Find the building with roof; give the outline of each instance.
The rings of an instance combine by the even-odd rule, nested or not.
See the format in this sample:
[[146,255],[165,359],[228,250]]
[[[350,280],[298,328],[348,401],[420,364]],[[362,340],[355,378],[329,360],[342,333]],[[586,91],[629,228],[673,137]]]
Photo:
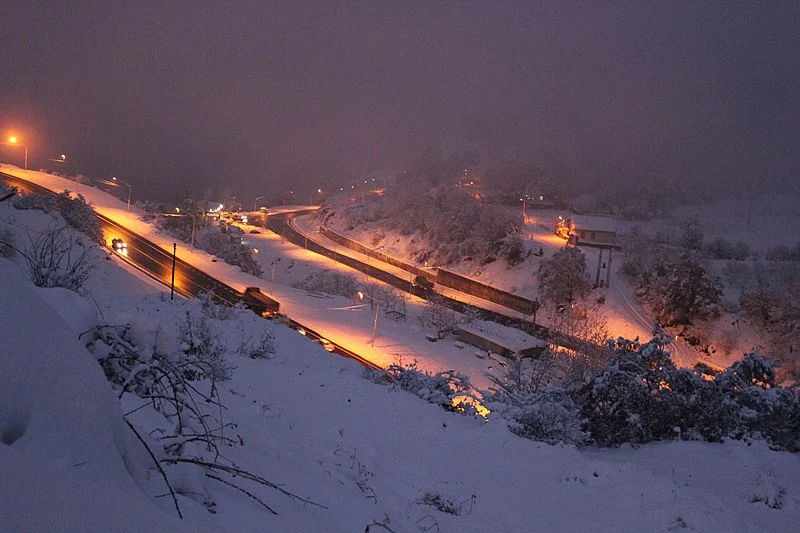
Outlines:
[[615,219],[609,217],[581,215],[572,215],[567,218],[559,217],[555,225],[555,233],[565,239],[571,244],[575,245],[614,246],[616,242],[617,224]]

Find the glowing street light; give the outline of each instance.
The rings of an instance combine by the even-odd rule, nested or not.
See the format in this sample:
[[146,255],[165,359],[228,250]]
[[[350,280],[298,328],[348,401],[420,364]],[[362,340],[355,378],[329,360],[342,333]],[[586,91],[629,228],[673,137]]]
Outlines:
[[281,257],[273,260],[270,264],[272,268],[271,279],[271,283],[274,284],[275,266],[276,263],[281,261]]
[[[122,184],[128,187],[127,210],[130,211],[130,207],[131,195],[132,188],[130,184],[116,177],[112,177],[111,180],[112,181],[95,178],[95,180],[106,185],[114,187],[118,187]],[[77,175],[76,177],[76,185],[77,183]]]
[[371,344],[374,348],[379,311],[379,302],[370,296],[366,295],[363,292],[359,291],[357,293],[359,299],[362,300],[366,297],[370,299],[371,303],[374,303],[375,307],[375,314],[374,318]]
[[28,149],[27,145],[20,143],[19,139],[15,136],[10,136],[7,143],[0,143],[9,146],[19,146],[24,148],[24,169],[27,170],[28,158]]

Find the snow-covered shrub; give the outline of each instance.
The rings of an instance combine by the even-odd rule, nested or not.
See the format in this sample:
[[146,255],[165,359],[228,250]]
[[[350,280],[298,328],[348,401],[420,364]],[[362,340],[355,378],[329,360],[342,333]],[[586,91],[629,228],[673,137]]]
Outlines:
[[80,293],[84,285],[92,275],[95,265],[93,253],[94,245],[86,244],[74,230],[65,226],[52,226],[36,235],[28,234],[29,243],[23,255],[27,261],[32,282],[39,287],[60,287]]
[[772,261],[800,261],[800,241],[792,247],[782,245],[769,249],[765,254],[765,259]]
[[748,354],[715,377],[714,383],[724,395],[739,406],[739,422],[736,428],[737,436],[746,435],[755,435],[763,437],[774,447],[795,451],[800,449],[800,398],[797,390],[782,388],[777,385],[775,371],[771,363],[756,351]]
[[34,209],[46,212],[55,211],[61,214],[64,219],[70,226],[83,233],[95,243],[103,244],[102,232],[100,230],[99,222],[93,209],[79,193],[74,199],[67,190],[56,195],[42,194],[25,195],[16,199],[13,204],[16,209],[25,210]]
[[[209,486],[211,479],[227,489],[234,488],[257,502],[270,512],[274,512],[257,494],[240,487],[242,479],[273,489],[292,498],[298,497],[262,477],[240,468],[222,455],[223,448],[243,445],[243,441],[236,431],[236,424],[225,420],[226,409],[220,402],[216,379],[219,374],[211,363],[197,351],[184,348],[173,353],[162,353],[155,346],[151,349],[133,344],[129,326],[100,326],[87,333],[85,340],[88,349],[97,359],[120,398],[129,393],[147,402],[124,416],[128,425],[147,449],[171,496],[177,512],[181,516],[178,494],[195,500],[213,513],[216,505]],[[147,424],[146,428],[137,427],[136,421],[141,409],[149,406],[158,416],[148,414],[141,417],[140,424]]]
[[199,319],[195,319],[188,310],[185,319],[179,328],[179,334],[180,348],[188,360],[206,365],[207,370],[200,374],[196,374],[196,370],[192,368],[187,368],[187,380],[201,379],[207,375],[211,375],[215,381],[226,381],[230,379],[232,372],[236,367],[226,359],[226,348],[219,339],[218,333],[212,328],[204,314],[200,315]]
[[[219,320],[229,320],[235,316],[235,307],[231,307],[215,300],[213,291],[203,291],[198,298],[201,303],[202,314],[207,318]],[[246,309],[243,305],[241,308]]]
[[674,438],[684,431],[688,422],[685,417],[701,381],[693,372],[676,368],[665,349],[670,339],[660,332],[650,341],[644,344],[623,339],[614,342],[615,357],[600,373],[579,391],[578,396],[591,440],[600,446],[615,446],[625,443],[639,443]]
[[272,334],[264,332],[257,340],[253,338],[246,337],[243,332],[241,344],[236,352],[250,359],[271,359],[276,352],[275,347],[275,338]]
[[78,194],[75,198],[71,198],[69,192],[65,191],[56,196],[55,204],[55,208],[63,217],[68,224],[88,237],[94,242],[99,244],[103,244],[103,238],[98,219],[94,210],[86,201],[82,195]]
[[[185,243],[191,243],[193,231],[200,232],[206,227],[201,217],[193,219],[192,215],[188,214],[185,216],[165,216],[161,215],[154,219],[156,228]],[[197,241],[197,235],[195,235],[196,245],[200,247]]]
[[354,276],[330,270],[326,270],[312,274],[302,281],[294,283],[292,287],[314,292],[319,292],[351,298],[359,291],[359,284]]
[[514,266],[521,263],[525,260],[525,252],[522,238],[517,233],[507,235],[507,236],[502,239],[498,254],[506,261],[509,266]]
[[702,225],[697,218],[691,218],[686,220],[681,224],[682,232],[680,243],[682,247],[692,250],[698,250],[702,247],[704,237]]
[[778,482],[776,473],[772,471],[765,472],[758,472],[754,480],[754,488],[749,500],[752,504],[760,502],[772,509],[779,509],[783,508],[786,491]]
[[392,364],[387,369],[378,371],[365,370],[365,374],[368,379],[377,383],[390,383],[392,388],[408,391],[429,403],[441,406],[446,410],[473,413],[475,409],[466,402],[454,400],[458,398],[474,398],[473,390],[468,377],[452,370],[447,370],[434,373],[418,370],[418,363],[416,361],[406,366],[399,364]]
[[557,387],[545,387],[540,389],[523,391],[501,390],[484,395],[484,404],[491,412],[491,418],[499,417],[506,421],[511,431],[522,437],[551,444],[565,443],[570,444],[581,444],[587,439],[583,429],[584,421],[579,407],[575,404],[567,391]]
[[45,212],[52,211],[55,207],[55,196],[48,194],[24,194],[13,199],[12,204],[15,209],[22,210],[39,210]]
[[615,344],[616,355],[613,361],[576,395],[592,442],[602,446],[615,446],[625,443],[638,443],[676,438],[699,439],[718,442],[725,438],[764,438],[773,448],[793,451],[800,450],[800,398],[797,390],[778,387],[774,370],[768,361],[756,353],[746,354],[744,358],[710,380],[704,380],[696,373],[676,368],[665,351],[666,339],[659,334],[646,344],[619,339]]
[[262,269],[258,262],[256,262],[252,255],[252,249],[242,244],[240,238],[234,235],[223,233],[217,228],[210,226],[197,231],[196,240],[196,246],[232,265],[240,267],[243,272],[260,277],[262,274]]
[[15,235],[10,229],[4,228],[0,228],[0,257],[10,258],[14,256],[15,252]]
[[747,259],[750,254],[750,248],[748,244],[742,241],[737,241],[733,243],[721,238],[718,238],[704,245],[704,250],[707,255],[716,259],[742,261]]

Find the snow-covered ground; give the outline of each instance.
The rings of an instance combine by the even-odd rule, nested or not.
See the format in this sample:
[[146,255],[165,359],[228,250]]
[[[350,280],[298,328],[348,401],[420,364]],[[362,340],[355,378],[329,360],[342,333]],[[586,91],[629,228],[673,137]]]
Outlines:
[[[293,285],[316,273],[331,270],[351,275],[362,282],[368,281],[362,273],[282,240],[280,236],[268,231],[258,234],[249,233],[261,227],[243,225],[245,242],[260,251],[255,256],[264,270],[263,279],[255,278],[225,263],[212,261],[212,256],[200,250],[191,250],[186,244],[177,248],[178,257],[239,290],[249,286],[257,286],[280,302],[282,313],[312,328],[323,336],[381,366],[387,366],[398,361],[411,362],[417,360],[420,368],[432,372],[455,369],[471,378],[476,385],[484,386],[488,383],[485,374],[498,371],[498,365],[488,357],[476,357],[476,349],[469,347],[465,349],[453,339],[433,343],[425,339],[431,331],[423,327],[418,319],[424,308],[424,301],[409,295],[407,301],[407,315],[405,319],[394,319],[380,313],[374,346],[372,340],[374,312],[368,303],[340,297],[294,289]],[[140,214],[134,205],[129,213],[124,202],[101,190],[80,183],[76,188],[98,212],[147,238],[171,253],[174,239],[158,231],[150,224],[139,219]],[[50,174],[22,170],[9,165],[0,165],[0,171],[21,177],[57,192],[76,189],[75,182]],[[493,304],[481,302],[489,308]],[[292,210],[291,206],[282,209]]]
[[[188,497],[178,497],[186,519],[181,523],[147,454],[122,419],[123,409],[93,357],[76,338],[89,322],[131,323],[139,342],[154,341],[155,332],[168,336],[186,313],[199,311],[198,301],[164,299],[165,288],[101,253],[87,300],[57,289],[36,289],[29,282],[23,258],[0,259],[0,437],[0,513],[3,531],[363,531],[367,531],[518,532],[541,531],[794,531],[800,518],[800,456],[768,450],[763,443],[666,442],[639,447],[601,450],[545,445],[513,436],[502,423],[448,413],[409,394],[363,379],[359,364],[333,356],[295,332],[243,310],[227,320],[212,320],[216,332],[230,343],[242,335],[266,331],[275,335],[276,355],[270,360],[233,359],[238,367],[220,389],[228,420],[234,421],[245,445],[224,450],[225,455],[241,466],[322,507],[292,499],[264,487],[251,488],[279,514],[272,515],[248,497],[219,485],[208,486],[217,504],[215,515]],[[3,202],[0,217],[14,231],[18,243],[25,243],[26,232],[46,228],[50,217],[34,211],[16,211]],[[295,264],[276,271],[276,287],[295,314],[309,301],[321,300],[280,286],[306,253],[294,250]],[[324,298],[308,318],[331,321],[327,316],[343,313],[356,323],[351,301]],[[82,190],[99,209],[127,218],[124,208],[104,195]],[[208,262],[213,275],[227,275],[242,286],[253,281],[225,266]],[[412,343],[417,334],[408,323],[391,334]],[[390,320],[379,324],[379,339],[389,338]],[[204,254],[181,251],[183,257],[205,262]],[[369,327],[348,333],[356,338],[368,336]],[[371,325],[371,312],[361,311],[365,322]]]

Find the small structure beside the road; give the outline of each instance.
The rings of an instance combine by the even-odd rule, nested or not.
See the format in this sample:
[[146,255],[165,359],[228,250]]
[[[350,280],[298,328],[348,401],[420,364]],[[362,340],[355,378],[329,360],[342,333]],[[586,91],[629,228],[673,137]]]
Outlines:
[[460,324],[455,332],[460,341],[481,349],[506,357],[512,357],[516,354],[526,357],[533,358],[538,357],[547,348],[547,343],[522,331],[496,323],[484,321],[474,321],[468,324]]
[[579,215],[573,215],[567,218],[559,217],[555,224],[555,233],[568,241],[571,245],[598,245],[613,246],[616,242],[616,220],[611,217]]

